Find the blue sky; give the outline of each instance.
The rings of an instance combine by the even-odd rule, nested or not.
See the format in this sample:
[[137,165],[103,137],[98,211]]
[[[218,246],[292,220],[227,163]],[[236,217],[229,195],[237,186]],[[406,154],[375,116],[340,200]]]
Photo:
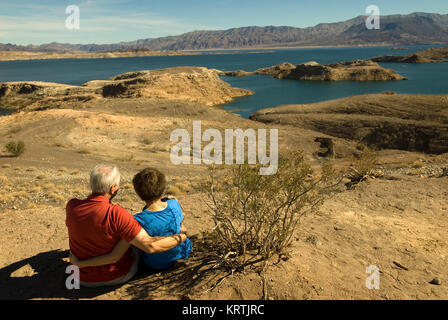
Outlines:
[[[76,43],[111,43],[180,34],[196,30],[216,30],[255,25],[260,26],[270,25],[304,27],[313,26],[322,22],[336,22],[345,20],[364,14],[367,6],[376,5],[381,9],[381,15],[404,14],[415,12],[426,12],[448,14],[447,0],[433,0],[429,1],[417,0],[303,0],[159,0],[43,0],[36,1],[14,0],[0,0],[0,43],[29,44],[39,44],[51,42]],[[77,5],[80,9],[80,30],[69,30],[64,27],[67,16],[65,10],[68,5]]]

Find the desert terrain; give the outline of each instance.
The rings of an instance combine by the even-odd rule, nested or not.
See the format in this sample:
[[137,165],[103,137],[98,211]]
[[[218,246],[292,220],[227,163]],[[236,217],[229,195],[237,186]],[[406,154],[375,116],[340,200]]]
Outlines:
[[[448,299],[447,273],[448,255],[448,96],[401,95],[390,93],[359,96],[301,106],[286,106],[258,111],[248,120],[219,108],[221,104],[252,93],[246,90],[231,87],[218,78],[219,71],[202,68],[176,68],[125,74],[106,80],[92,81],[78,87],[56,84],[20,82],[0,84],[0,105],[15,113],[0,117],[0,147],[12,140],[25,142],[25,153],[13,158],[5,149],[0,152],[0,299],[343,299]],[[254,267],[229,275],[228,271],[215,267],[216,260],[206,234],[214,227],[203,190],[198,186],[208,174],[206,165],[175,165],[170,162],[170,132],[182,127],[191,132],[193,120],[201,120],[203,129],[270,128],[279,129],[279,152],[301,149],[312,166],[318,167],[325,159],[319,156],[320,146],[314,140],[319,137],[331,138],[335,146],[334,165],[341,173],[349,170],[361,142],[377,150],[378,158],[373,175],[349,188],[341,184],[336,194],[325,201],[318,213],[302,218],[288,256],[269,261],[264,280]],[[67,231],[65,225],[65,202],[74,197],[83,198],[89,195],[89,172],[97,163],[117,164],[122,174],[121,189],[114,200],[132,213],[138,213],[143,206],[134,193],[131,181],[134,174],[150,165],[163,171],[169,179],[170,193],[176,196],[184,208],[187,228],[194,247],[190,259],[162,272],[141,268],[135,278],[123,286],[99,289],[67,290],[64,286],[69,252]],[[374,265],[380,269],[380,290],[366,289],[366,267]]]

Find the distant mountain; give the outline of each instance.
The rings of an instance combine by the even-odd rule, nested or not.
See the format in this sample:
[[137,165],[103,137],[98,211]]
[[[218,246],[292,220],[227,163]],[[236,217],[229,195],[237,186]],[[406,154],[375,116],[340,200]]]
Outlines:
[[368,30],[365,25],[366,17],[360,16],[343,22],[319,24],[313,27],[299,28],[284,26],[248,27],[236,28],[220,31],[194,31],[177,36],[173,36],[151,39],[144,39],[135,41],[101,45],[95,44],[72,44],[52,43],[40,45],[20,46],[9,44],[0,44],[0,50],[15,51],[85,51],[89,52],[142,49],[157,50],[188,50],[268,47],[311,46],[362,45],[406,45],[448,43],[448,15],[425,13],[413,13],[408,15],[397,15],[381,16],[381,30]]

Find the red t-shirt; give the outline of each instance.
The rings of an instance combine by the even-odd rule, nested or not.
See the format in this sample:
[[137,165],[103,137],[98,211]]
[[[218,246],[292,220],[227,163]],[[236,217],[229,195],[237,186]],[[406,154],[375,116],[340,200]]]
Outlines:
[[[140,231],[142,227],[130,213],[118,205],[111,204],[108,198],[104,196],[95,196],[91,195],[86,200],[73,199],[69,201],[66,207],[66,225],[68,229],[70,250],[74,255],[83,260],[105,254],[110,253],[122,237],[126,242],[131,242]],[[104,282],[116,279],[128,273],[134,261],[131,255],[131,247],[117,263],[101,266],[80,268],[80,280],[84,282]]]

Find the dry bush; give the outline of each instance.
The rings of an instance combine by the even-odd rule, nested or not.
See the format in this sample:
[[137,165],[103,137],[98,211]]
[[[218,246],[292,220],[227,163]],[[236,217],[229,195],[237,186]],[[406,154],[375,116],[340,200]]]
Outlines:
[[41,185],[40,185],[46,192],[50,192],[57,193],[59,191],[57,187],[56,187],[54,183],[48,182],[49,183],[45,183]]
[[1,188],[7,184],[8,180],[9,179],[5,176],[0,176],[0,188]]
[[22,127],[18,126],[11,128],[8,132],[7,134],[10,135],[16,134],[20,132],[22,129]]
[[133,202],[134,200],[132,196],[128,195],[125,195],[121,197],[121,201],[126,202]]
[[41,187],[39,186],[34,186],[30,188],[30,191],[33,193],[39,193],[41,191]]
[[351,181],[348,185],[352,186],[359,183],[363,181],[367,178],[374,175],[374,171],[376,164],[377,166],[378,159],[376,151],[369,148],[367,146],[359,145],[358,148],[359,152],[353,157],[351,166],[350,171],[347,176]]
[[166,193],[169,195],[173,195],[176,196],[184,194],[184,192],[178,187],[174,185],[170,186],[169,186]]
[[66,198],[60,194],[56,192],[49,192],[47,195],[50,199],[51,200],[58,203],[64,203],[66,200]]
[[25,143],[22,141],[14,142],[16,141],[11,141],[6,144],[6,150],[14,156],[17,157],[21,155],[25,150]]
[[236,257],[233,261],[238,267],[243,267],[255,260],[267,261],[273,254],[283,254],[291,242],[301,217],[308,213],[314,212],[322,202],[325,196],[330,193],[331,188],[336,180],[336,176],[329,162],[324,164],[319,175],[315,175],[309,164],[305,161],[302,152],[294,152],[279,160],[278,172],[274,175],[259,175],[260,165],[236,165],[218,168],[210,167],[209,179],[203,186],[208,194],[210,201],[209,205],[212,212],[215,225],[214,238],[217,247],[225,257]]
[[183,193],[189,193],[193,190],[192,185],[189,181],[185,181],[183,182],[177,182],[174,186],[178,188]]
[[417,159],[419,160],[414,161],[411,166],[411,167],[416,169],[423,168],[425,165],[425,161],[424,163],[421,159]]

